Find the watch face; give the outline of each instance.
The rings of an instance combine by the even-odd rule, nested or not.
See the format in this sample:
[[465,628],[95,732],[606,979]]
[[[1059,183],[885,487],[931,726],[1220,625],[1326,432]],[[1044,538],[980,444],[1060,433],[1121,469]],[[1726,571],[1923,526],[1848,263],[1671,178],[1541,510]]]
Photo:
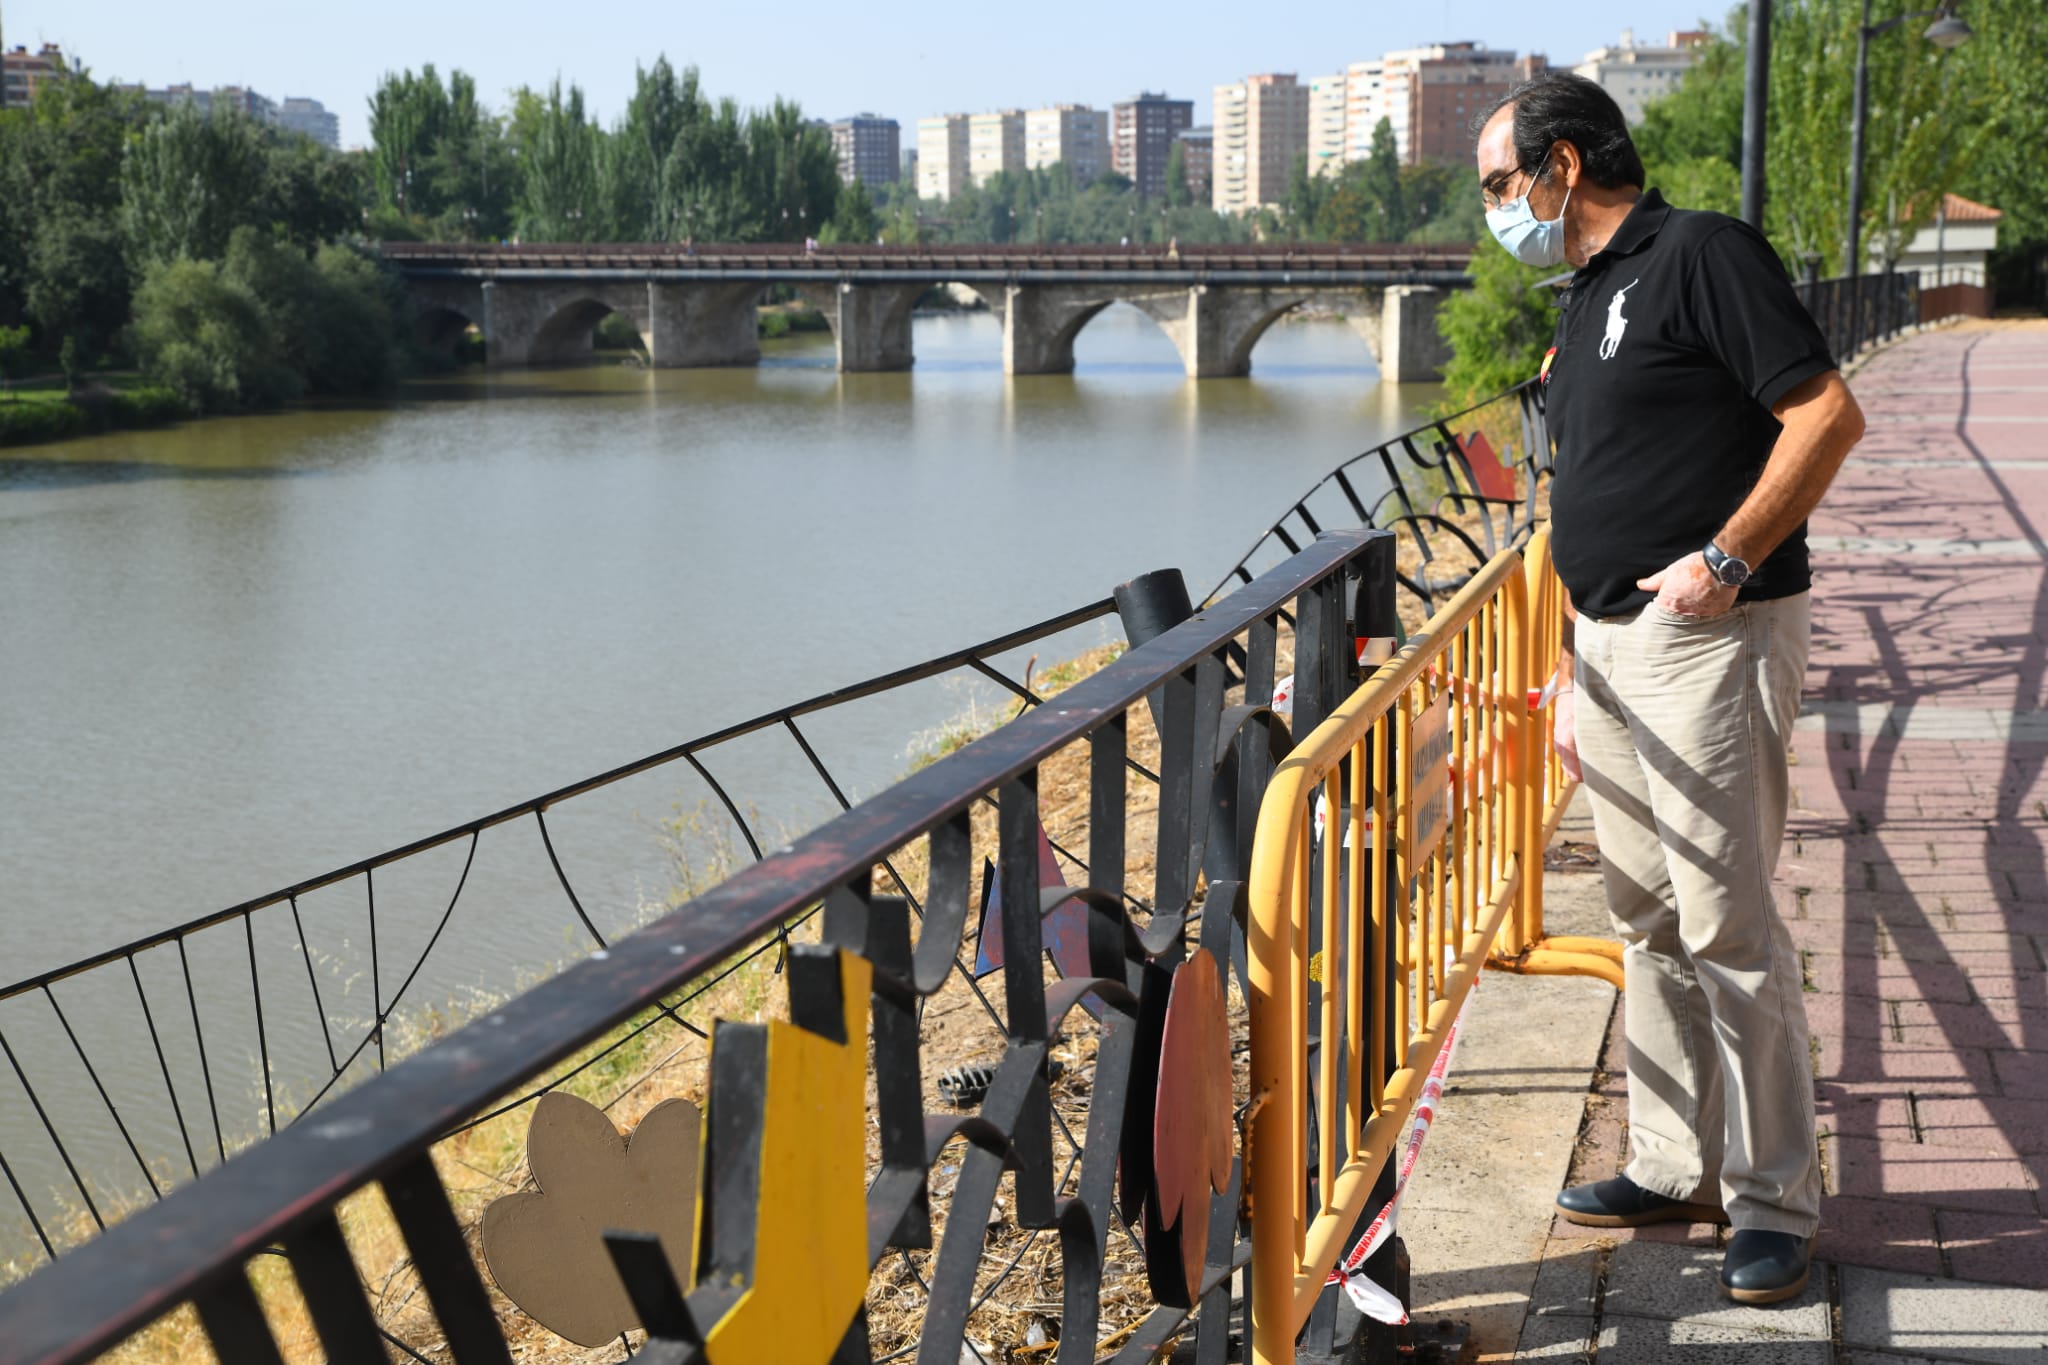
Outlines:
[[1723,586],[1740,586],[1748,580],[1752,572],[1746,561],[1721,551],[1718,547],[1710,543],[1702,553],[1710,572]]

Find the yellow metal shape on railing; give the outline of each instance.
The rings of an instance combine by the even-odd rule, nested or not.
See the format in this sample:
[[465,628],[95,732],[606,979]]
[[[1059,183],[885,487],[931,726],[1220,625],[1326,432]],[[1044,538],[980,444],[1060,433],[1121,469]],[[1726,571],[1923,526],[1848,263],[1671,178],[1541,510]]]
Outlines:
[[[1484,966],[1602,976],[1619,984],[1618,946],[1597,940],[1545,941],[1542,928],[1541,853],[1573,791],[1556,758],[1548,709],[1537,709],[1531,691],[1555,670],[1562,639],[1565,601],[1541,533],[1524,552],[1497,556],[1295,750],[1275,774],[1259,813],[1249,889],[1251,1108],[1246,1154],[1253,1234],[1252,1359],[1262,1365],[1292,1362],[1295,1339],[1359,1220],[1470,986]],[[1311,1016],[1319,1043],[1313,1087],[1309,1072]],[[1316,1179],[1309,1182],[1311,1122],[1315,1125]]]

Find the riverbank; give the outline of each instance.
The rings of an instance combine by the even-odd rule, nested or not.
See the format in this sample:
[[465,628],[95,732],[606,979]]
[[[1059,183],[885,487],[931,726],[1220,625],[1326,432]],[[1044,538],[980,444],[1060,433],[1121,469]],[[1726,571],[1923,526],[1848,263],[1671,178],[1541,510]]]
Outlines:
[[96,376],[73,391],[61,380],[32,381],[9,391],[0,401],[0,448],[45,443],[118,430],[138,430],[164,426],[192,414],[173,392],[134,375]]

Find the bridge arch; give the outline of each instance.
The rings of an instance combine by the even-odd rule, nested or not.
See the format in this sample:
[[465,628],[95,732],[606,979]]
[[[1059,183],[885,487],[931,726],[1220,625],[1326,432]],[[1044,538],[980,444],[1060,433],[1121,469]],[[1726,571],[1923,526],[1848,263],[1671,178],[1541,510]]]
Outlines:
[[642,345],[652,352],[652,339],[646,286],[634,284],[550,291],[554,297],[544,300],[545,312],[535,309],[536,318],[526,349],[527,365],[565,365],[589,360],[593,353],[593,335],[600,321],[614,312],[626,318],[638,332]]
[[482,319],[473,317],[452,306],[430,305],[416,309],[412,331],[414,343],[423,349],[446,354],[453,353],[464,335],[473,327],[482,332]]

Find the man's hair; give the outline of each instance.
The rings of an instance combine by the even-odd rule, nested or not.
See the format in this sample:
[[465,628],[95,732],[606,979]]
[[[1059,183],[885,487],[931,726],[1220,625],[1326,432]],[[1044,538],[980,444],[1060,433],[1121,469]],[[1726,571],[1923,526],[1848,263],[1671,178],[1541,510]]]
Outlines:
[[1579,150],[1587,176],[1600,187],[1645,186],[1646,173],[1618,103],[1598,83],[1569,71],[1551,70],[1516,85],[1472,123],[1475,134],[1503,107],[1512,106],[1512,138],[1519,164],[1532,171],[1541,166],[1548,175],[1547,154],[1557,141],[1569,141]]

